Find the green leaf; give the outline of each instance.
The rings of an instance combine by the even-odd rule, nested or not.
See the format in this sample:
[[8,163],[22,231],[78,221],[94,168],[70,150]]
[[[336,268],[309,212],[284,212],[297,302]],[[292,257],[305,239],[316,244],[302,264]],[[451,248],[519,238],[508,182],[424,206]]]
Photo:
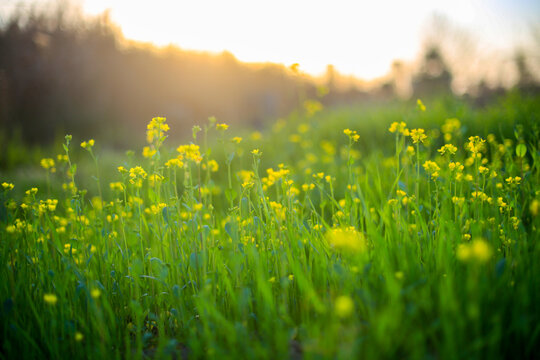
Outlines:
[[516,146],[516,155],[521,158],[525,156],[527,152],[527,148],[525,144],[521,143]]

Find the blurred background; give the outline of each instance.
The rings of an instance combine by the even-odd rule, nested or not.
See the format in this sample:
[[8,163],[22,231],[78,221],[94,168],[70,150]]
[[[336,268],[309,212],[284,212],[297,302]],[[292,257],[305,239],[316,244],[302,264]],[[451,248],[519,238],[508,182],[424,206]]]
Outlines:
[[[316,99],[326,107],[364,107],[429,98],[457,98],[477,107],[487,106],[509,91],[538,94],[540,89],[540,2],[499,0],[378,2],[367,5],[346,1],[326,2],[308,1],[226,1],[77,1],[18,1],[0,0],[0,152],[4,152],[7,142],[16,141],[27,146],[51,144],[69,133],[79,138],[95,138],[111,147],[123,148],[144,141],[145,124],[154,116],[166,116],[171,126],[171,137],[181,138],[190,134],[192,125],[214,116],[221,122],[256,129],[297,109],[308,99]],[[6,156],[0,156],[0,166],[8,166]]]

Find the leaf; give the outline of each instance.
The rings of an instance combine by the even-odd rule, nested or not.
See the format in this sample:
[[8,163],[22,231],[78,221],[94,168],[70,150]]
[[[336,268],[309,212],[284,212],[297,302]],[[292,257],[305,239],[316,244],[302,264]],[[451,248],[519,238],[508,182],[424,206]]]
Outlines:
[[522,158],[526,155],[527,151],[527,148],[525,144],[521,143],[516,146],[516,154],[517,156]]

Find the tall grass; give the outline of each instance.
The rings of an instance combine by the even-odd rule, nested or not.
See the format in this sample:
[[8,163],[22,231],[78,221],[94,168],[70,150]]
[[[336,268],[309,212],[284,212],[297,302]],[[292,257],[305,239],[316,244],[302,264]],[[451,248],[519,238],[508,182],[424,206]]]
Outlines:
[[[495,110],[485,122],[467,118],[467,109],[444,114],[433,104],[402,110],[400,118],[379,115],[385,110],[296,113],[266,131],[238,137],[234,130],[212,118],[201,128],[195,127],[191,143],[176,147],[166,141],[169,126],[164,118],[153,118],[147,129],[147,144],[142,157],[129,155],[115,168],[104,168],[100,162],[98,142],[85,141],[80,146],[67,135],[62,153],[41,162],[45,185],[24,190],[6,180],[2,185],[0,228],[2,353],[5,358],[269,358],[481,358],[534,357],[540,342],[539,186],[538,131],[532,120],[538,117],[538,105],[518,97],[513,103],[523,114],[500,124]],[[72,156],[75,149],[87,152],[92,179],[82,179]],[[375,117],[369,121],[358,121],[362,116]],[[85,180],[89,192],[80,186]]]

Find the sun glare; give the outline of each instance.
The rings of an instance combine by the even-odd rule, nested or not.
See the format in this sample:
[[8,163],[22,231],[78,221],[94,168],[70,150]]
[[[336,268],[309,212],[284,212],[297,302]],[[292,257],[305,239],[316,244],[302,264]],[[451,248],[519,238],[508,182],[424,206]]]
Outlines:
[[473,24],[498,40],[510,35],[497,35],[505,25],[496,11],[485,12],[485,3],[477,1],[457,1],[447,8],[442,5],[428,1],[398,2],[358,2],[338,1],[329,7],[328,3],[320,1],[285,1],[279,0],[265,3],[239,0],[225,2],[214,1],[181,2],[157,0],[151,4],[141,1],[123,1],[87,0],[84,4],[85,13],[96,14],[110,8],[113,21],[119,24],[127,38],[149,42],[159,45],[175,44],[185,49],[214,52],[231,51],[240,61],[255,62],[300,63],[302,70],[312,74],[319,74],[325,71],[327,64],[333,64],[340,72],[368,79],[381,76],[388,72],[394,58],[413,60],[421,46],[425,24],[434,13],[441,14],[464,25]]

